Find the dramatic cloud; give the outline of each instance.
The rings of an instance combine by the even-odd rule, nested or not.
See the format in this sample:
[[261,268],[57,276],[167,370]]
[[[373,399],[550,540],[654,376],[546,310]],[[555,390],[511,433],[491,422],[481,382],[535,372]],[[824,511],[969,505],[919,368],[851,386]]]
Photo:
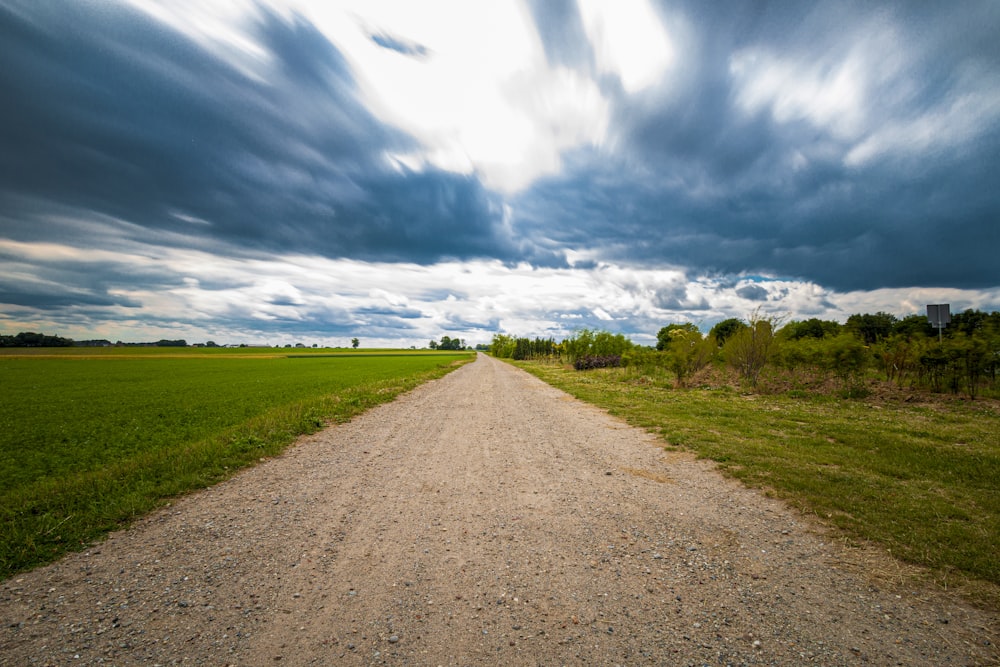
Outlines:
[[[1000,137],[1000,59],[987,35],[998,22],[987,20],[961,34],[942,27],[958,44],[939,36],[932,46],[920,39],[931,26],[952,26],[954,16],[913,17],[827,9],[803,16],[763,17],[748,3],[722,16],[690,14],[680,29],[686,46],[657,91],[618,101],[613,151],[601,147],[584,150],[556,177],[543,180],[521,197],[514,209],[543,229],[546,238],[614,261],[687,266],[698,272],[755,272],[798,278],[845,290],[932,285],[978,288],[996,285],[998,278],[993,255],[1000,204],[991,186]],[[983,7],[985,15],[997,19],[997,10]],[[705,28],[692,37],[690,22]],[[565,217],[570,224],[550,224]]]
[[13,0],[0,10],[0,329],[43,328],[77,336],[104,331],[123,337],[170,332],[276,340],[305,334],[322,341],[369,332],[372,339],[418,344],[452,331],[484,343],[493,331],[556,336],[587,325],[648,337],[667,321],[691,320],[705,325],[761,307],[790,316],[840,318],[875,307],[902,314],[951,298],[956,308],[1000,309],[997,263],[1000,144],[1000,7],[988,1],[949,6],[854,3],[828,5],[572,0],[553,2],[438,0],[429,3],[289,0],[163,1],[52,4]]
[[[5,62],[15,64],[2,73],[4,89],[19,92],[0,112],[5,226],[20,238],[47,238],[57,226],[62,234],[74,236],[75,215],[98,213],[139,226],[135,233],[170,233],[181,243],[217,241],[260,250],[310,250],[328,256],[434,261],[447,256],[497,256],[512,259],[511,239],[502,237],[502,204],[475,179],[434,169],[414,174],[392,162],[389,154],[413,148],[414,140],[376,121],[358,102],[352,76],[337,50],[309,24],[263,12],[254,24],[254,38],[268,57],[251,77],[212,56],[193,41],[166,30],[145,15],[118,9],[94,14],[83,5],[47,6],[49,13],[28,24],[8,15],[3,36]],[[58,223],[48,215],[57,204],[71,213]]]

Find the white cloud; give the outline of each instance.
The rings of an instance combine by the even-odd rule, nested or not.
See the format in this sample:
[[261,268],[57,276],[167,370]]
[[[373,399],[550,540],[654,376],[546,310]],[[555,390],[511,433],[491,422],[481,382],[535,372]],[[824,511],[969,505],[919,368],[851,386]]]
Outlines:
[[843,160],[849,166],[861,166],[877,159],[896,156],[916,158],[932,153],[959,149],[979,136],[986,129],[996,125],[1000,118],[1000,78],[993,76],[979,79],[973,87],[955,91],[953,96],[945,99],[925,112],[912,117],[890,118],[852,147]]
[[[554,173],[560,168],[559,152],[585,143],[600,143],[608,123],[608,104],[593,81],[572,70],[549,67],[531,18],[521,3],[445,0],[423,3],[358,0],[335,4],[299,1],[296,5],[342,51],[350,63],[367,106],[378,118],[415,136],[424,148],[420,153],[393,157],[412,169],[424,163],[459,173],[477,173],[488,186],[504,192],[519,191],[541,175]],[[387,35],[426,50],[418,58],[376,44],[371,35]]]
[[[10,307],[0,314],[0,330],[41,330],[77,338],[105,337],[115,340],[155,340],[162,337],[202,341],[284,344],[302,342],[345,346],[356,335],[368,346],[421,347],[445,334],[466,339],[470,344],[487,343],[496,332],[561,339],[584,327],[622,331],[638,343],[653,344],[656,331],[665,324],[690,321],[707,331],[715,322],[731,317],[745,318],[757,309],[784,319],[822,318],[843,322],[852,313],[883,311],[902,315],[924,312],[926,303],[951,303],[954,310],[969,308],[992,309],[1000,300],[1000,291],[917,288],[835,293],[811,283],[767,278],[688,278],[679,270],[645,269],[606,264],[593,268],[535,268],[527,265],[511,266],[494,261],[453,262],[430,265],[373,263],[298,255],[252,259],[223,257],[199,251],[156,247],[155,252],[139,243],[120,253],[86,251],[56,243],[36,244],[1,241],[0,253],[16,253],[27,267],[21,273],[32,275],[29,264],[55,261],[61,270],[88,274],[94,264],[115,264],[115,276],[148,275],[155,271],[157,286],[111,282],[106,292],[136,305],[132,307],[110,306],[70,306],[61,311]],[[744,299],[747,285],[760,288]],[[87,298],[85,284],[78,291]]]
[[[385,156],[394,163],[416,171],[427,165],[458,173],[479,175],[487,186],[506,193],[520,190],[540,176],[559,171],[561,151],[585,144],[599,144],[606,135],[610,105],[589,75],[548,65],[538,33],[524,3],[477,0],[435,0],[417,3],[406,0],[272,0],[267,7],[288,18],[300,14],[322,32],[349,62],[364,103],[377,118],[412,135],[422,145],[418,152]],[[252,27],[261,7],[251,0],[222,0],[206,3],[190,0],[129,0],[133,5],[193,39],[248,76],[267,81],[271,56],[252,36]],[[653,40],[645,20],[651,9],[638,5],[611,26],[616,30],[629,26],[636,31],[628,43],[649,48],[645,58],[618,48],[611,64],[630,86],[649,77],[653,61],[663,60],[663,44]],[[407,54],[375,43],[375,35],[420,48],[421,54]]]
[[618,0],[613,3],[602,0],[580,0],[579,7],[585,30],[595,55],[597,67],[601,73],[610,73],[618,77],[626,93],[634,94],[659,82],[675,59],[674,45],[648,0]]
[[756,113],[768,109],[776,122],[783,123],[806,120],[816,126],[827,129],[838,138],[853,138],[863,129],[866,113],[866,60],[858,54],[851,54],[839,62],[805,62],[797,58],[778,56],[764,49],[755,48],[737,52],[730,60],[730,73],[737,89],[736,102],[746,113]]
[[920,158],[942,151],[960,149],[1000,121],[1000,80],[995,73],[973,62],[956,71],[948,94],[928,97],[919,75],[925,68],[918,63],[927,56],[907,40],[887,16],[878,16],[868,23],[848,30],[827,49],[820,44],[806,53],[793,49],[785,53],[769,47],[752,46],[735,53],[730,57],[730,72],[736,92],[735,103],[748,114],[768,111],[776,122],[784,124],[804,121],[826,131],[843,145],[846,166],[862,166],[878,158]]
[[[754,45],[734,53],[730,59],[730,72],[736,93],[735,103],[747,113],[770,112],[775,121],[782,124],[805,121],[830,133],[835,139],[851,143],[863,136],[886,117],[908,108],[920,83],[913,80],[914,62],[918,55],[895,23],[892,15],[875,12],[867,21],[848,26],[840,9],[823,7],[816,10],[808,21],[801,41],[778,49],[771,45]],[[834,32],[828,27],[839,23],[839,29]]]

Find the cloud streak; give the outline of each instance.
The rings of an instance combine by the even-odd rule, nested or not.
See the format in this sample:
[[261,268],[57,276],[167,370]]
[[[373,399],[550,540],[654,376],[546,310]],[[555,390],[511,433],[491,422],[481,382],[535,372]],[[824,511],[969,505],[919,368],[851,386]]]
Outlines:
[[960,13],[946,7],[851,4],[812,7],[737,3],[728,6],[634,0],[611,9],[601,2],[440,2],[419,11],[391,3],[311,3],[304,0],[179,4],[154,1],[56,6],[15,0],[0,8],[0,210],[0,327],[50,323],[63,329],[178,330],[345,335],[367,328],[380,340],[416,340],[454,329],[482,337],[489,328],[535,335],[594,325],[643,336],[670,320],[716,321],[763,306],[796,316],[841,318],[877,301],[893,312],[921,307],[913,294],[953,294],[961,307],[996,309],[1000,147],[1000,12],[992,2],[967,2]]
[[[308,24],[263,12],[254,27],[256,41],[270,58],[252,79],[180,35],[165,32],[146,15],[121,9],[94,16],[79,5],[66,11],[54,8],[34,25],[7,17],[3,40],[14,64],[5,76],[5,89],[22,92],[0,114],[4,150],[2,194],[10,230],[20,226],[21,238],[50,233],[36,224],[57,206],[127,221],[153,233],[165,233],[184,243],[220,242],[260,250],[312,250],[328,256],[434,261],[449,256],[511,256],[512,240],[500,237],[500,202],[474,178],[434,170],[412,173],[393,164],[388,155],[410,149],[414,140],[380,123],[358,103],[352,75],[335,47]],[[76,222],[70,221],[61,231],[71,235]],[[118,38],[108,49],[108,33]]]

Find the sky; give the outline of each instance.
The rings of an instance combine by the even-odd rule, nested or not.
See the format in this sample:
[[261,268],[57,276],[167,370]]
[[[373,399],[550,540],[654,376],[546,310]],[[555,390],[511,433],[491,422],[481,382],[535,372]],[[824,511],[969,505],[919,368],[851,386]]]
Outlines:
[[487,344],[495,333],[561,339],[582,328],[609,330],[648,345],[666,324],[692,322],[706,331],[722,319],[759,314],[788,321],[815,317],[843,322],[852,313],[924,314],[927,303],[1000,311],[1000,2],[933,3],[616,0],[0,0],[0,332],[38,331],[81,339],[323,345],[424,346],[444,335]]

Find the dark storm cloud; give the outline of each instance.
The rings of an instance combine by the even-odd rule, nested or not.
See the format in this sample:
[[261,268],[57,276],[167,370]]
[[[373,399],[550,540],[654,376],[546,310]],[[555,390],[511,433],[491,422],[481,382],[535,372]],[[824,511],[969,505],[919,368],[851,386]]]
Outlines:
[[751,285],[746,285],[735,290],[736,294],[743,298],[753,301],[766,301],[769,295],[768,291],[760,285],[753,284]]
[[0,303],[51,310],[67,307],[113,307],[135,308],[141,306],[134,299],[116,292],[114,288],[123,284],[138,285],[153,289],[176,287],[182,284],[178,276],[165,271],[106,260],[81,261],[75,258],[59,257],[26,260],[0,246],[0,265],[5,269],[0,275]]
[[836,178],[805,184],[789,193],[759,188],[700,197],[692,195],[693,187],[650,184],[640,172],[623,179],[628,167],[612,168],[607,159],[593,156],[593,163],[537,185],[518,202],[521,227],[527,235],[542,227],[542,221],[565,220],[566,224],[544,226],[545,242],[580,249],[591,249],[606,261],[685,267],[696,275],[759,273],[806,279],[841,290],[930,285],[975,288],[998,284],[995,253],[1000,206],[990,192],[990,171],[954,164],[925,175],[894,174],[891,169],[850,178]]
[[130,308],[139,307],[132,299],[112,296],[106,293],[69,289],[64,285],[46,285],[33,282],[12,280],[0,276],[0,303],[33,308],[45,311],[50,310],[61,310],[67,307],[90,306],[106,307],[119,306]]
[[[516,201],[518,229],[542,243],[591,251],[602,260],[685,267],[697,275],[753,272],[809,280],[840,290],[927,285],[973,288],[996,286],[1000,280],[996,265],[1000,196],[995,184],[1000,165],[1000,97],[995,88],[1000,70],[1000,4],[986,2],[963,5],[962,11],[935,5],[874,7],[867,4],[812,7],[802,3],[699,3],[663,5],[665,27],[678,13],[688,20],[687,49],[663,85],[634,97],[619,96],[614,108],[615,153],[587,148],[566,157],[564,172],[537,184]],[[905,66],[887,76],[882,89],[872,90],[858,128],[821,104],[841,104],[841,99],[790,101],[800,90],[782,90],[776,101],[784,118],[767,102],[748,110],[739,104],[741,89],[731,67],[742,50],[764,50],[821,79],[882,39],[896,39]],[[852,160],[850,151],[866,138],[890,137],[895,126],[914,135],[865,160]],[[552,50],[559,51],[563,38],[541,30]],[[887,66],[874,59],[864,63],[864,74]],[[968,116],[955,111],[964,105],[975,107]],[[982,74],[980,85],[968,80]],[[787,70],[773,76],[789,78]]]
[[709,304],[703,299],[693,301],[689,296],[686,284],[679,284],[670,287],[662,288],[656,291],[652,301],[654,305],[661,309],[675,311],[682,311],[703,310],[708,308]]
[[17,3],[0,9],[0,86],[5,92],[0,111],[0,199],[5,235],[22,240],[50,239],[57,225],[60,239],[87,247],[89,232],[81,231],[72,218],[101,216],[131,224],[129,235],[138,241],[167,233],[162,242],[202,246],[211,242],[215,250],[300,251],[339,257],[433,262],[443,257],[496,256],[511,259],[514,245],[499,233],[500,204],[476,179],[432,170],[413,175],[393,166],[386,154],[413,149],[413,139],[381,124],[360,104],[350,70],[339,52],[315,28],[301,20],[287,21],[261,8],[255,36],[272,60],[252,76],[141,13],[110,5],[97,11],[85,4]]

